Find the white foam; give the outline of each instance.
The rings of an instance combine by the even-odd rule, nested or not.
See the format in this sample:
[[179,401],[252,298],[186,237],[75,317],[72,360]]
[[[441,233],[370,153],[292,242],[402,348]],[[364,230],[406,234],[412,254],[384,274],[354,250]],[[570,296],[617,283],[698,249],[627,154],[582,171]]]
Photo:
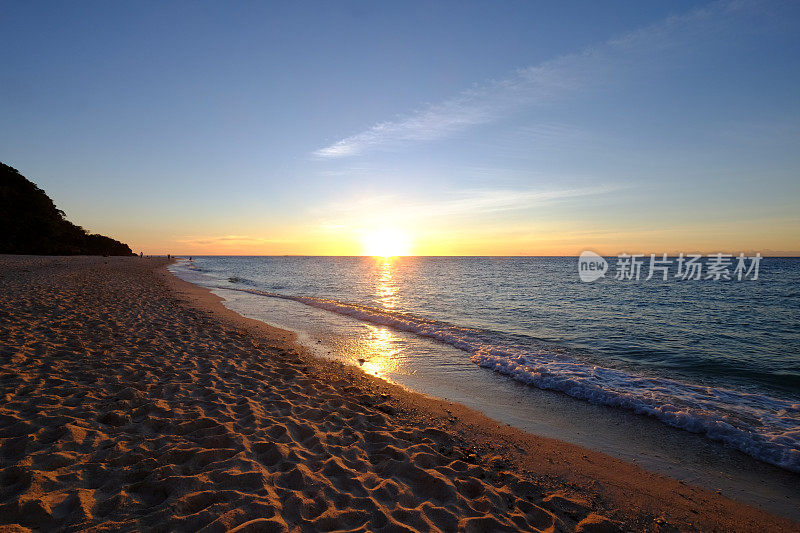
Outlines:
[[236,289],[248,293],[291,300],[318,308],[437,340],[470,353],[472,361],[481,366],[509,376],[514,379],[544,389],[555,390],[592,403],[628,409],[636,413],[652,416],[672,426],[696,433],[702,433],[761,460],[800,473],[800,404],[759,394],[753,394],[729,389],[700,386],[660,377],[636,375],[624,370],[591,365],[559,354],[491,343],[486,332],[360,305],[313,297],[293,296],[254,290]]
[[636,375],[630,371],[593,365],[553,352],[500,343],[488,332],[458,326],[405,314],[315,297],[293,296],[257,290],[225,286],[220,288],[275,298],[290,300],[378,325],[382,325],[440,341],[467,352],[474,363],[539,388],[558,391],[592,403],[627,409],[636,413],[654,417],[669,425],[689,431],[704,434],[761,460],[800,473],[800,404],[769,396],[722,388],[701,386],[657,376]]

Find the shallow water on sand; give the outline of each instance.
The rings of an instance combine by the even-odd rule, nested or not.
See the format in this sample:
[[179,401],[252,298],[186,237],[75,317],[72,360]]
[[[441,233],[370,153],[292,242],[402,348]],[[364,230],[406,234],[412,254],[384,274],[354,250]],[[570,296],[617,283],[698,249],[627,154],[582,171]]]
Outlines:
[[301,340],[322,355],[342,357],[370,372],[425,393],[452,399],[478,408],[496,418],[542,434],[563,438],[585,444],[575,430],[553,429],[556,418],[550,408],[538,409],[557,391],[576,399],[570,409],[575,411],[634,412],[725,444],[764,461],[798,473],[800,464],[800,260],[764,258],[758,281],[620,281],[605,278],[591,284],[578,281],[576,258],[401,258],[395,259],[320,257],[198,257],[172,265],[172,271],[186,280],[214,289],[235,312],[299,332]]

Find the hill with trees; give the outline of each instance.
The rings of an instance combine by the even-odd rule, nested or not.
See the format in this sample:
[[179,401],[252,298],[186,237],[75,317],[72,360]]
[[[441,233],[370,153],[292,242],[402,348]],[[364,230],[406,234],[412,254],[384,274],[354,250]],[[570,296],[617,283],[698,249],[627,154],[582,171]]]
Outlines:
[[128,245],[106,236],[91,233],[67,220],[64,212],[58,209],[46,193],[12,167],[0,162],[0,253],[8,254],[61,255],[112,255],[121,256],[134,255]]

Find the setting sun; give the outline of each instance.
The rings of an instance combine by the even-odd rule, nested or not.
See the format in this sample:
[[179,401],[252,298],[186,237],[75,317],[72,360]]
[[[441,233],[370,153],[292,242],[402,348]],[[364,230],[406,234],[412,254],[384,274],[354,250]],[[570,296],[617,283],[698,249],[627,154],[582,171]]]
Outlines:
[[362,241],[364,255],[383,257],[405,256],[411,254],[411,241],[409,236],[406,232],[395,229],[381,229],[369,232],[365,235]]

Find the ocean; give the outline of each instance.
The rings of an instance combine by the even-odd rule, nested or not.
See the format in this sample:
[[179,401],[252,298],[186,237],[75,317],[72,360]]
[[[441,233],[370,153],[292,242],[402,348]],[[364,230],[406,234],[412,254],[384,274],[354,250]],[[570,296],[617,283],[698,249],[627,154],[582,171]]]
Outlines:
[[[590,283],[580,281],[576,257],[401,257],[388,259],[368,257],[211,257],[181,259],[169,268],[182,279],[214,290],[234,312],[298,332],[299,340],[323,357],[332,357],[420,392],[485,406],[491,415],[491,404],[521,385],[642,416],[700,435],[787,470],[800,472],[800,260],[791,258],[763,258],[757,280],[661,279],[618,280],[609,275]],[[515,393],[516,405],[526,398]]]

